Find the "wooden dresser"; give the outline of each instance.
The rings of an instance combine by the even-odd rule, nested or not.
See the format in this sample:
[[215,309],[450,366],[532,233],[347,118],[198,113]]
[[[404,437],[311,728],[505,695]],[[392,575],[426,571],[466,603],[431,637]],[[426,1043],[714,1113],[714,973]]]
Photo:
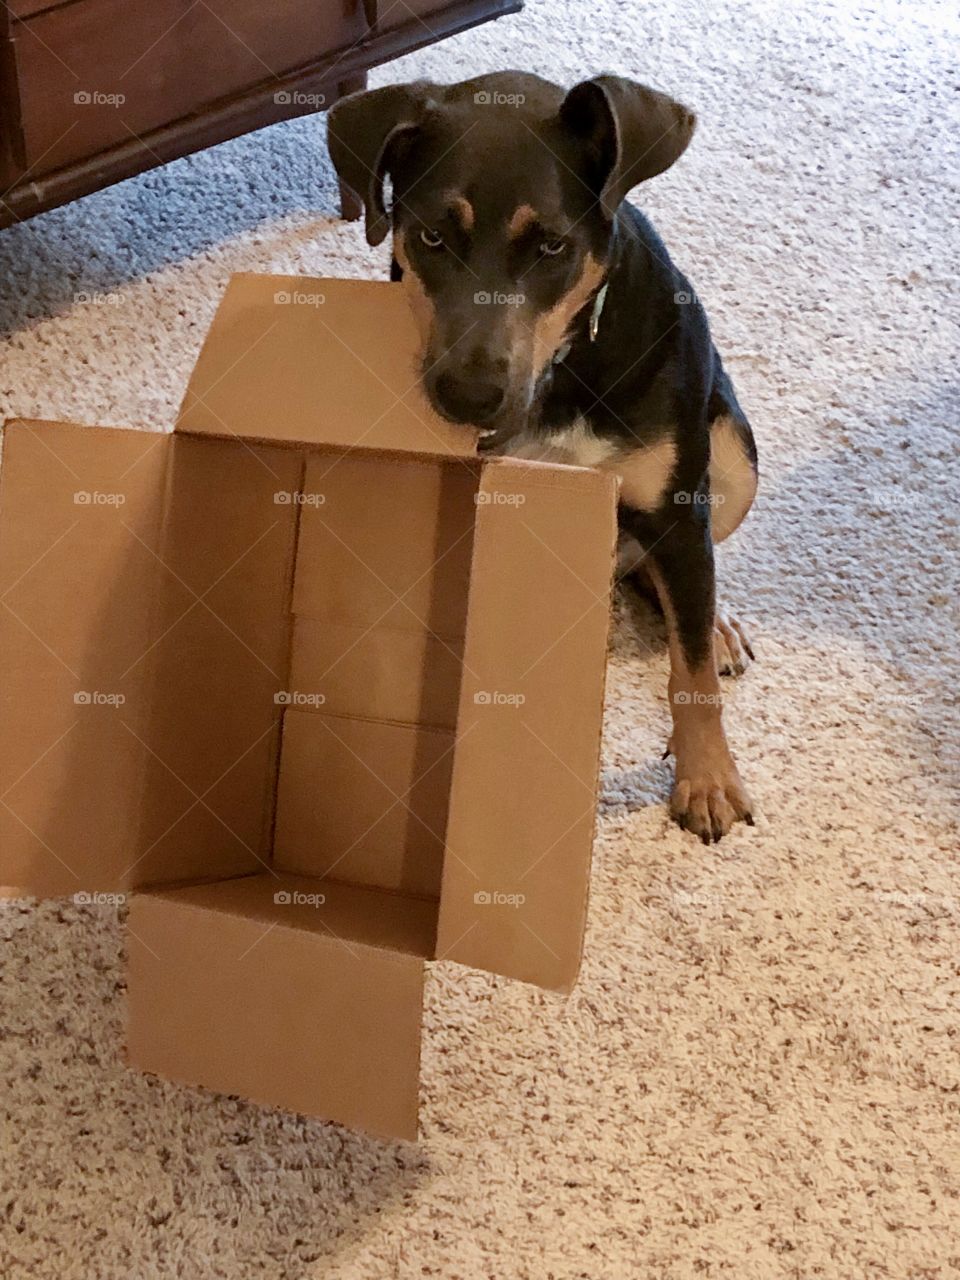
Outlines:
[[[520,0],[89,0],[8,0],[0,6],[0,228],[175,158],[276,121],[328,108],[339,97],[364,87],[369,68],[495,17],[521,9]],[[343,212],[349,218],[359,213],[352,195],[342,191]]]

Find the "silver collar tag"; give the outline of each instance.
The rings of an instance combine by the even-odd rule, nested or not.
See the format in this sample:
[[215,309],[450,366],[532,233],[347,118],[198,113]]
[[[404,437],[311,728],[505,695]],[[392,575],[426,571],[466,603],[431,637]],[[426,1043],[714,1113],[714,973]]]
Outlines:
[[[590,317],[588,327],[589,339],[591,343],[595,342],[598,334],[600,318],[605,303],[609,282],[605,282],[596,295]],[[564,361],[570,353],[571,343],[567,342],[556,352],[553,358],[553,363],[558,364]]]

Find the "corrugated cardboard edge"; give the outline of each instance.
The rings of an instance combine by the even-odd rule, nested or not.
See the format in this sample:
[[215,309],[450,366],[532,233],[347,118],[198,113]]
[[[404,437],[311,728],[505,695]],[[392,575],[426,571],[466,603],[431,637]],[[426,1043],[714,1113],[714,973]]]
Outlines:
[[[551,489],[573,495],[587,490],[604,495],[609,506],[609,519],[603,536],[607,547],[605,562],[607,591],[612,587],[616,555],[618,478],[596,470],[522,461],[508,458],[492,458],[485,466],[480,488],[496,485],[497,467],[525,474],[525,487]],[[584,866],[578,918],[578,949],[575,969],[566,981],[545,983],[525,976],[507,965],[484,964],[484,968],[561,992],[569,992],[575,984],[582,961],[592,859],[592,852]],[[591,830],[591,849],[595,838],[597,818],[597,794],[603,727],[603,710],[607,657],[609,651],[610,611],[608,606],[604,615],[603,649],[596,680],[597,704],[597,725],[593,752],[592,781],[594,796]],[[472,931],[471,926],[451,943],[448,937],[450,930],[444,916],[444,892],[450,892],[454,872],[449,850],[445,862],[438,936],[438,958],[447,959],[472,967],[477,967],[477,960],[470,955],[470,947],[464,945]],[[466,674],[461,691],[458,733],[473,713]],[[474,562],[471,573],[471,593],[477,580],[475,575],[476,563],[483,551],[479,534],[474,545]],[[489,508],[478,506],[478,522]],[[465,649],[465,664],[469,648],[469,616],[468,612],[468,637]]]

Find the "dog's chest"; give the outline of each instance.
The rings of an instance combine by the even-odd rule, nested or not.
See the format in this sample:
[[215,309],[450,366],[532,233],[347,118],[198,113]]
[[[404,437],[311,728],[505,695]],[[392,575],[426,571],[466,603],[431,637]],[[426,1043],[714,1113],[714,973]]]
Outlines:
[[586,420],[580,416],[568,427],[548,432],[522,432],[507,440],[496,452],[504,455],[528,460],[594,468],[620,476],[622,501],[636,510],[653,511],[661,505],[675,467],[677,455],[674,440],[667,435],[651,445],[637,444],[633,446],[600,436],[593,432]]
[[622,444],[596,435],[584,418],[580,417],[566,427],[548,432],[521,432],[507,440],[497,452],[521,459],[604,469],[610,468],[611,464],[622,452]]

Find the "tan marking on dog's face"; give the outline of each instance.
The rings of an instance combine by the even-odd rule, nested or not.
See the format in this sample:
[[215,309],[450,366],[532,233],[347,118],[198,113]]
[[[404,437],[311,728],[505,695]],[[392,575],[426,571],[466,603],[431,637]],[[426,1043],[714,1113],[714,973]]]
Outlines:
[[522,235],[526,230],[538,220],[538,213],[528,204],[524,204],[517,207],[508,222],[508,233],[511,239],[515,239]]
[[536,320],[533,331],[534,374],[539,375],[564,343],[570,326],[574,318],[603,280],[605,268],[595,259],[588,254],[579,278],[565,296],[550,310]]
[[393,239],[393,255],[403,271],[402,286],[405,291],[421,337],[422,350],[426,350],[434,322],[434,306],[423,285],[410,263],[405,246],[403,234],[395,231]]
[[445,197],[452,215],[456,218],[464,232],[469,233],[473,230],[475,223],[475,213],[472,205],[468,199],[459,192],[446,192]]

